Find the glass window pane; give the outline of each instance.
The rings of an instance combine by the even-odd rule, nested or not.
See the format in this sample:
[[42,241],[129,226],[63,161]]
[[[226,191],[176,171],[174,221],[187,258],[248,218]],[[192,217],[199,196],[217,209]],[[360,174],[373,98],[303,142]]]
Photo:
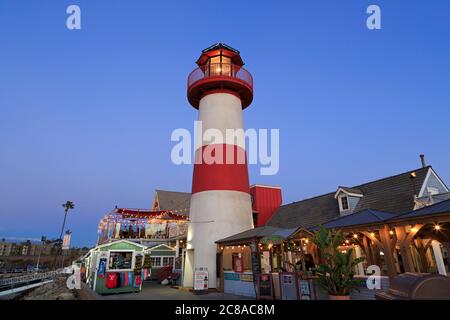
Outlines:
[[111,252],[110,255],[109,265],[109,269],[131,269],[132,259],[133,253],[131,252]]

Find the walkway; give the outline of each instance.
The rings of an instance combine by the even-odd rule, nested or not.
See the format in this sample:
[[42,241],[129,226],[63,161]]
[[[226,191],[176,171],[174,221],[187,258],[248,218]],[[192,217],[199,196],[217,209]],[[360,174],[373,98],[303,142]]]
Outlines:
[[223,293],[215,292],[202,295],[195,295],[191,292],[172,288],[169,286],[165,286],[151,282],[144,282],[141,293],[134,293],[116,294],[100,296],[96,295],[98,300],[239,300],[252,299],[246,297]]

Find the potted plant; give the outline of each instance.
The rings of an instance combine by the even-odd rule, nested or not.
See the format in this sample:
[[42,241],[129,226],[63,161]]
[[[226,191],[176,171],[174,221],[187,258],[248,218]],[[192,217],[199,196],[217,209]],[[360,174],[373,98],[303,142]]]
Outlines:
[[363,262],[364,258],[352,259],[352,248],[343,251],[339,250],[339,246],[343,243],[344,237],[341,231],[329,230],[320,225],[319,230],[315,232],[312,239],[313,243],[317,246],[321,253],[322,263],[313,269],[318,277],[318,285],[328,292],[330,300],[349,300],[351,291],[357,289],[360,281],[354,278],[354,268],[357,264]]

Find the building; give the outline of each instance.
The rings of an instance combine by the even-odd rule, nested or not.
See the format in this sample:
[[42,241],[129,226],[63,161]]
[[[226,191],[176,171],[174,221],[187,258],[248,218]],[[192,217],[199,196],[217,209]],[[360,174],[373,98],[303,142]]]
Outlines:
[[[403,272],[426,272],[447,274],[449,268],[450,238],[450,194],[447,186],[432,167],[424,165],[420,168],[355,186],[339,186],[333,192],[281,206],[268,221],[266,225],[248,230],[217,241],[221,268],[220,289],[226,292],[255,296],[255,292],[249,279],[260,273],[271,273],[274,278],[274,283],[279,283],[279,273],[287,271],[297,272],[304,267],[304,261],[299,264],[308,255],[316,265],[320,260],[320,253],[309,239],[320,224],[327,228],[341,230],[345,236],[345,241],[341,246],[342,251],[352,247],[355,257],[365,257],[365,262],[358,265],[356,273],[363,278],[369,265],[381,266],[384,286],[389,284],[389,278]],[[258,257],[258,264],[253,263],[253,256]]]
[[1,239],[3,240],[0,243],[0,255],[3,256],[9,256],[13,250],[13,248],[14,244],[10,242],[6,242],[5,239]]
[[369,209],[399,214],[411,211],[421,207],[442,201],[450,198],[449,189],[431,166],[426,166],[392,176],[350,187],[344,186],[338,186],[334,191],[311,198],[284,205],[279,208],[266,224],[270,226],[284,228],[301,227],[306,228],[321,224],[338,217]]

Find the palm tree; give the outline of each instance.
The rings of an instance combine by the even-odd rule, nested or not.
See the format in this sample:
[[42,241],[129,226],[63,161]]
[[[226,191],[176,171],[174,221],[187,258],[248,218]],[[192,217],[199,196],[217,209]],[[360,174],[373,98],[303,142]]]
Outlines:
[[71,201],[66,201],[66,203],[61,205],[63,207],[65,212],[64,217],[63,223],[59,239],[63,240],[62,239],[63,234],[66,221],[66,218],[69,210],[74,209],[74,203]]

